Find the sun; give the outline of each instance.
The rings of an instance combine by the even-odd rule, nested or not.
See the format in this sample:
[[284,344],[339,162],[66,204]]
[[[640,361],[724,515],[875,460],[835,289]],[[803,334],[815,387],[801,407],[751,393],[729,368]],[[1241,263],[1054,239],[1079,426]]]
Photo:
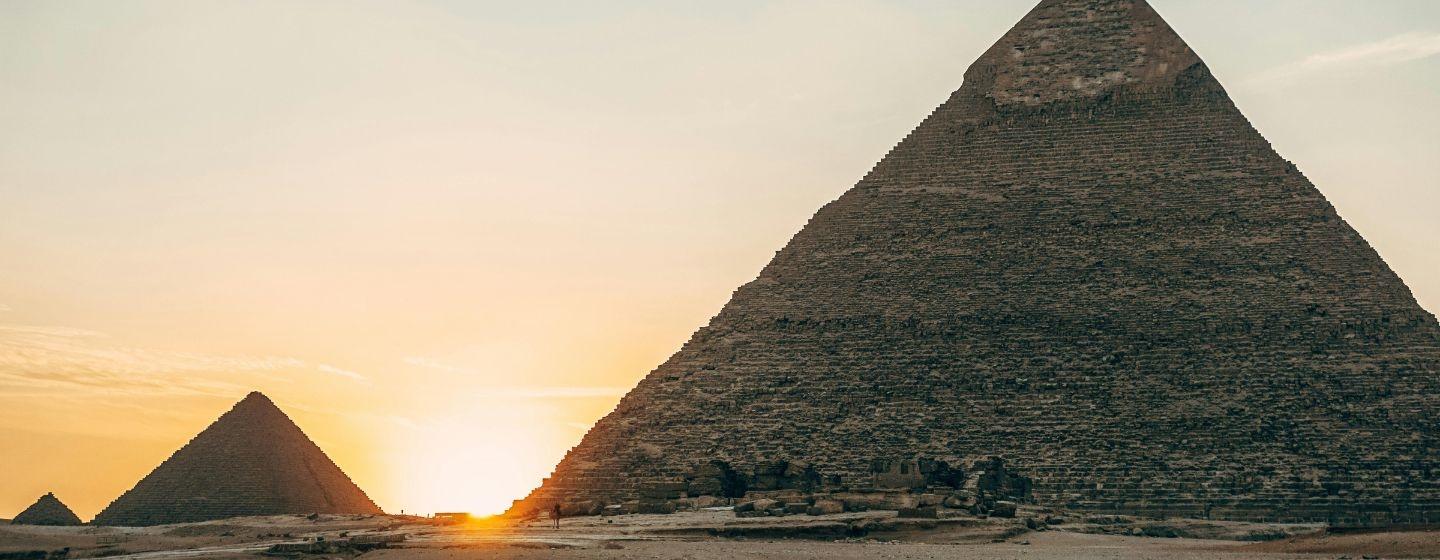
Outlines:
[[399,502],[389,506],[397,513],[432,514],[436,512],[468,512],[478,516],[499,514],[537,487],[554,466],[567,446],[565,439],[575,437],[538,420],[544,412],[524,402],[427,419],[427,423],[402,431],[393,443],[396,452],[392,460],[391,483]]

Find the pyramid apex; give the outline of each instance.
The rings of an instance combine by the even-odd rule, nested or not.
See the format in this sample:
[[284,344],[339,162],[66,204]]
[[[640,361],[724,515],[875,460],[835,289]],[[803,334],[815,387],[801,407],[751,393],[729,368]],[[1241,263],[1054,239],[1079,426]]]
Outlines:
[[1041,105],[1050,103],[1082,101],[1124,88],[1141,89],[1170,87],[1191,68],[1203,63],[1178,34],[1145,0],[1043,0],[983,55],[966,75],[965,90],[991,99],[998,105]]
[[223,415],[216,423],[252,422],[258,419],[269,419],[266,421],[284,422],[293,423],[285,412],[269,397],[258,391],[252,391],[241,400],[233,405],[230,411]]
[[274,405],[274,401],[259,391],[251,391],[236,405],[249,403],[258,404],[266,403]]

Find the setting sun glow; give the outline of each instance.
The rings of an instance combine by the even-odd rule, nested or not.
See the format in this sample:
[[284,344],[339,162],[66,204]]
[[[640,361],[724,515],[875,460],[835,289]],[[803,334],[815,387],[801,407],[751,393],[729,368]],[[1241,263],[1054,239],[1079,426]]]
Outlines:
[[500,514],[526,492],[540,483],[540,473],[547,473],[559,459],[567,441],[578,441],[576,430],[548,422],[546,406],[522,402],[510,404],[498,403],[494,409],[444,412],[425,421],[424,425],[401,429],[392,443],[391,454],[396,458],[390,465],[385,486],[398,488],[405,501],[393,507],[409,512],[466,511],[479,515]]
[[[80,3],[20,0],[0,3],[0,460],[0,517],[8,517],[51,491],[87,520],[252,390],[268,394],[385,512],[498,514],[538,485],[563,455],[647,373],[678,349],[824,205],[846,190],[955,89],[967,66],[1036,1],[912,0],[563,1],[245,2],[135,0]],[[1418,1],[1402,10],[1355,2],[1309,11],[1303,2],[1228,2],[1249,14],[1240,20],[1209,2],[1163,2],[1167,17],[1185,22],[1188,41],[1227,77],[1230,93],[1268,138],[1296,161],[1431,310],[1440,309],[1440,267],[1433,266],[1440,202],[1440,112],[1413,113],[1410,107],[1432,107],[1440,84],[1433,41],[1414,31],[1415,13],[1440,15],[1440,2]],[[1370,44],[1389,45],[1388,58],[1367,65],[1333,52],[1373,53]],[[1286,24],[1306,10],[1307,35]]]

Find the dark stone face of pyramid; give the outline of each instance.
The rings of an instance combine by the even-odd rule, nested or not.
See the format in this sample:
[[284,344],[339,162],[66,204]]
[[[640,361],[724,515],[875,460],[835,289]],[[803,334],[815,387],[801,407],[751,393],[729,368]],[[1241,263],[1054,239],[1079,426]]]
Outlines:
[[1032,481],[1029,498],[1043,504],[1093,511],[1229,519],[1369,522],[1440,521],[1440,434],[1433,414],[1440,409],[1440,329],[1397,276],[1292,164],[1281,158],[1241,114],[1208,68],[1143,0],[1045,0],[973,65],[960,88],[852,189],[826,207],[682,349],[649,375],[585,436],[520,508],[586,499],[613,504],[645,497],[646,488],[694,490],[703,465],[723,464],[749,483],[771,488],[803,464],[808,488],[855,491],[873,486],[884,461],[999,456]]
[[41,497],[32,505],[20,513],[12,520],[12,524],[33,525],[62,526],[82,525],[82,521],[63,503],[50,492]]
[[99,514],[93,524],[116,526],[140,526],[203,521],[230,517],[306,513],[337,513],[380,514],[380,509],[270,400],[259,393],[251,393]]

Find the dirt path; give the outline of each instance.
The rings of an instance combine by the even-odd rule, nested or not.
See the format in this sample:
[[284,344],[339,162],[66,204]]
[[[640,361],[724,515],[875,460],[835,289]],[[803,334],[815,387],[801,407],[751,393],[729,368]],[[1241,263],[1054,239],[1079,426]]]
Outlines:
[[[1026,531],[1018,520],[965,519],[933,521],[897,520],[891,512],[852,513],[832,516],[738,519],[726,512],[694,512],[686,514],[567,519],[559,530],[544,522],[516,525],[501,523],[444,526],[416,518],[321,516],[279,516],[183,525],[127,529],[87,527],[44,528],[0,526],[0,552],[71,550],[71,558],[105,557],[126,560],[178,560],[196,558],[235,560],[257,560],[272,544],[324,540],[329,543],[399,534],[405,537],[398,547],[358,555],[366,560],[497,559],[575,559],[698,560],[745,559],[1042,560],[1289,560],[1354,558],[1440,558],[1440,531],[1355,534],[1318,533],[1262,543],[1212,539],[1250,537],[1260,532],[1314,530],[1320,528],[1188,521],[1153,522],[1195,538],[1155,538],[1131,536],[1151,527],[1138,522],[1128,525],[1063,525],[1047,531]],[[889,528],[859,538],[846,538],[844,529],[858,523],[892,523]],[[322,557],[355,558],[356,552],[342,553]],[[1091,529],[1114,534],[1090,534]]]
[[1352,534],[1323,534],[1248,545],[1243,549],[1256,553],[1298,553],[1323,554],[1331,557],[1348,556],[1358,559],[1367,557],[1380,558],[1440,558],[1440,532],[1434,531],[1418,532],[1387,532]]
[[1247,550],[1242,543],[1144,538],[1050,532],[1008,542],[976,544],[907,544],[857,541],[829,542],[795,540],[785,541],[718,540],[615,541],[610,549],[602,547],[570,548],[545,546],[532,543],[493,543],[384,550],[362,555],[363,560],[440,560],[491,559],[502,560],[577,559],[726,560],[730,559],[839,560],[881,559],[904,560],[1162,560],[1219,560],[1336,558],[1334,554],[1298,555]]

